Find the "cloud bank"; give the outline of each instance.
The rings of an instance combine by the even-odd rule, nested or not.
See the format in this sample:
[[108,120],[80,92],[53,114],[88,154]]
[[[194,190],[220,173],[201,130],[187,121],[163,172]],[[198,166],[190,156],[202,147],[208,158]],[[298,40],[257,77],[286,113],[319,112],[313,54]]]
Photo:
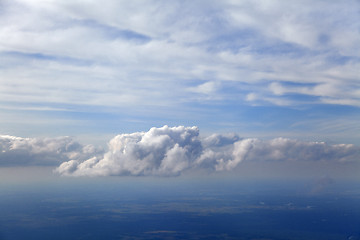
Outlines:
[[71,176],[177,176],[189,170],[203,169],[211,172],[216,171],[231,171],[241,166],[241,162],[248,161],[260,162],[265,161],[279,161],[294,162],[298,161],[319,162],[333,162],[342,163],[358,161],[360,157],[360,148],[351,144],[342,144],[330,145],[323,142],[307,142],[283,138],[277,138],[269,140],[262,140],[254,138],[242,139],[237,134],[230,134],[224,135],[216,134],[203,138],[199,136],[199,129],[195,127],[186,127],[182,126],[174,127],[164,126],[160,128],[152,128],[147,132],[137,132],[129,134],[121,134],[114,137],[108,144],[109,149],[103,156],[99,155],[92,156],[87,159],[81,158],[74,158],[61,164],[55,171],[62,175]]
[[80,161],[85,160],[93,156],[97,156],[98,154],[102,154],[102,150],[90,145],[82,145],[69,137],[47,138],[24,138],[5,135],[0,135],[0,166],[55,166],[60,164],[65,161],[68,161],[72,159],[76,159]]

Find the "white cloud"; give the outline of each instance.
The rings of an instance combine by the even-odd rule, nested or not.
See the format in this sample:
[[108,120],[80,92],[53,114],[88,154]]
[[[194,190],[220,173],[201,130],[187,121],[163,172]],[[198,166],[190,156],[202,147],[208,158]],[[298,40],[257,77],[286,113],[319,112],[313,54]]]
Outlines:
[[24,138],[5,135],[0,135],[0,166],[27,166],[31,165],[50,166],[58,165],[63,162],[72,159],[84,160],[102,153],[102,149],[98,149],[91,145],[86,145],[84,146],[74,141],[70,137],[48,138]]
[[246,101],[252,102],[253,101],[257,100],[258,98],[257,94],[253,93],[250,93],[246,95]]
[[[330,82],[336,91],[321,91],[321,95],[327,104],[339,103],[358,106],[360,101],[355,92],[344,98],[345,89],[335,87],[343,84],[354,90],[358,79],[359,38],[358,1],[339,2],[314,1],[207,1],[148,1],[144,2],[114,1],[26,1],[4,1],[0,18],[0,47],[2,75],[0,82],[0,100],[9,102],[80,104],[122,107],[146,103],[156,106],[166,103],[172,106],[196,99],[193,94],[212,94],[209,98],[200,98],[206,101],[225,101],[234,96],[216,87],[227,81],[247,83],[250,91],[259,96],[258,103],[264,100],[269,103],[282,105],[284,101],[273,99],[277,92],[266,91],[271,81],[322,84]],[[334,57],[353,59],[338,64],[330,59]],[[188,91],[194,80],[200,80],[205,83]],[[22,53],[13,57],[3,56],[5,52]],[[319,92],[315,89],[304,94],[318,96]],[[40,58],[30,54],[41,54]],[[138,42],[142,37],[148,40]]]
[[188,89],[189,91],[202,94],[206,94],[206,95],[214,93],[217,89],[218,88],[216,83],[214,82],[208,82],[201,84],[195,87],[192,87]]
[[64,163],[56,170],[61,174],[78,176],[85,175],[176,175],[193,166],[193,160],[198,158],[202,151],[201,143],[198,138],[199,130],[195,127],[172,127],[165,126],[161,128],[153,128],[146,132],[138,132],[130,134],[122,134],[115,137],[109,142],[109,150],[102,159],[91,158],[90,160]]
[[297,161],[309,161],[332,162],[347,162],[358,161],[360,154],[360,148],[350,144],[345,144],[329,145],[323,142],[306,142],[284,138],[276,138],[274,139],[265,141],[257,139],[245,139],[234,143],[234,148],[232,154],[232,158],[226,161],[222,160],[216,165],[216,170],[231,170],[238,166],[240,162],[245,161],[288,161],[292,162]]
[[199,130],[195,127],[171,127],[165,126],[160,128],[152,128],[147,132],[137,132],[129,134],[121,134],[113,138],[109,143],[109,151],[103,157],[95,156],[86,160],[75,159],[62,163],[55,171],[62,175],[73,176],[92,176],[129,175],[140,176],[145,175],[168,176],[176,176],[190,170],[203,169],[210,171],[230,171],[241,167],[241,163],[245,161],[256,162],[268,161],[297,162],[321,162],[325,164],[331,162],[342,163],[359,161],[360,155],[360,148],[350,144],[329,145],[323,142],[307,142],[283,138],[276,138],[271,140],[249,139],[241,139],[235,134],[222,135],[216,134],[202,139],[199,135]]

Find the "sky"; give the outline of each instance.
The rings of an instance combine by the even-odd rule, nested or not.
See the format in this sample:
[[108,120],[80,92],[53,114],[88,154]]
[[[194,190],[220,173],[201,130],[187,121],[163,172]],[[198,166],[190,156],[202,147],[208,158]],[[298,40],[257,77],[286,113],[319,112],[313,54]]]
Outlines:
[[271,176],[296,172],[300,175],[358,176],[360,154],[360,1],[304,1],[231,0],[215,1],[114,1],[0,0],[0,167],[52,167],[55,174],[66,176],[179,176],[187,173],[240,172],[243,165],[252,170],[242,173],[256,176],[272,171]]

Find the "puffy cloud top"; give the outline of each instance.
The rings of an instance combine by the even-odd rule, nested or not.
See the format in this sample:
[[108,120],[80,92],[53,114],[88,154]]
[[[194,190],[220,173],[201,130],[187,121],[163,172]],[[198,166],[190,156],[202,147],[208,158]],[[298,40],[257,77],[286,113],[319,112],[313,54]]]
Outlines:
[[152,128],[147,132],[137,132],[129,134],[121,134],[113,138],[109,143],[109,151],[102,157],[94,156],[86,160],[74,159],[63,163],[55,170],[62,175],[80,176],[141,175],[176,176],[187,170],[196,169],[206,169],[212,171],[229,171],[237,168],[242,161],[314,161],[349,162],[358,160],[360,156],[360,148],[350,144],[329,145],[323,142],[306,142],[283,138],[276,138],[271,140],[249,139],[240,139],[236,134],[224,135],[215,134],[205,138],[200,138],[198,127],[171,127],[165,126],[160,128]]
[[152,128],[147,132],[138,132],[130,134],[121,134],[113,138],[109,143],[109,150],[101,160],[95,157],[82,162],[73,160],[62,164],[57,170],[60,173],[66,175],[166,175],[178,175],[185,170],[194,167],[194,160],[200,157],[203,150],[198,136],[199,134],[197,127],[171,127],[165,126],[161,128]]

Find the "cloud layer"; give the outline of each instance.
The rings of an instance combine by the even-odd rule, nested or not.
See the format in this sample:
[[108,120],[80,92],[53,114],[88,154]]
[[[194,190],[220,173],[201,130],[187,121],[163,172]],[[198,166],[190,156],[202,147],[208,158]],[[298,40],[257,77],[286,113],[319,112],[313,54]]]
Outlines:
[[271,140],[249,139],[242,139],[235,134],[222,135],[215,134],[205,138],[200,138],[198,127],[171,127],[165,126],[160,128],[152,128],[147,132],[139,132],[118,135],[109,142],[109,151],[102,156],[94,156],[88,159],[72,159],[61,164],[56,170],[58,174],[69,176],[105,176],[122,175],[145,176],[151,175],[160,176],[176,176],[190,170],[225,171],[230,171],[242,166],[240,162],[247,161],[257,162],[270,161],[295,162],[299,161],[316,162],[333,162],[342,163],[360,161],[360,148],[350,144],[329,145],[323,142],[306,142],[283,138],[276,138]]
[[225,99],[234,100],[234,96],[226,90],[229,84],[235,86],[240,97],[237,101],[252,104],[290,105],[304,103],[304,98],[297,98],[293,93],[314,97],[315,103],[340,104],[360,106],[358,75],[360,51],[359,44],[359,1],[352,0],[344,2],[330,1],[264,1],[260,0],[230,1],[160,1],[134,2],[111,0],[106,2],[92,1],[43,1],[5,0],[1,2],[0,31],[0,64],[3,76],[0,81],[3,86],[0,99],[15,103],[43,103],[49,108],[55,103],[103,106],[136,105],[140,103],[155,106],[166,104],[174,106],[184,101],[204,100],[211,101]]

